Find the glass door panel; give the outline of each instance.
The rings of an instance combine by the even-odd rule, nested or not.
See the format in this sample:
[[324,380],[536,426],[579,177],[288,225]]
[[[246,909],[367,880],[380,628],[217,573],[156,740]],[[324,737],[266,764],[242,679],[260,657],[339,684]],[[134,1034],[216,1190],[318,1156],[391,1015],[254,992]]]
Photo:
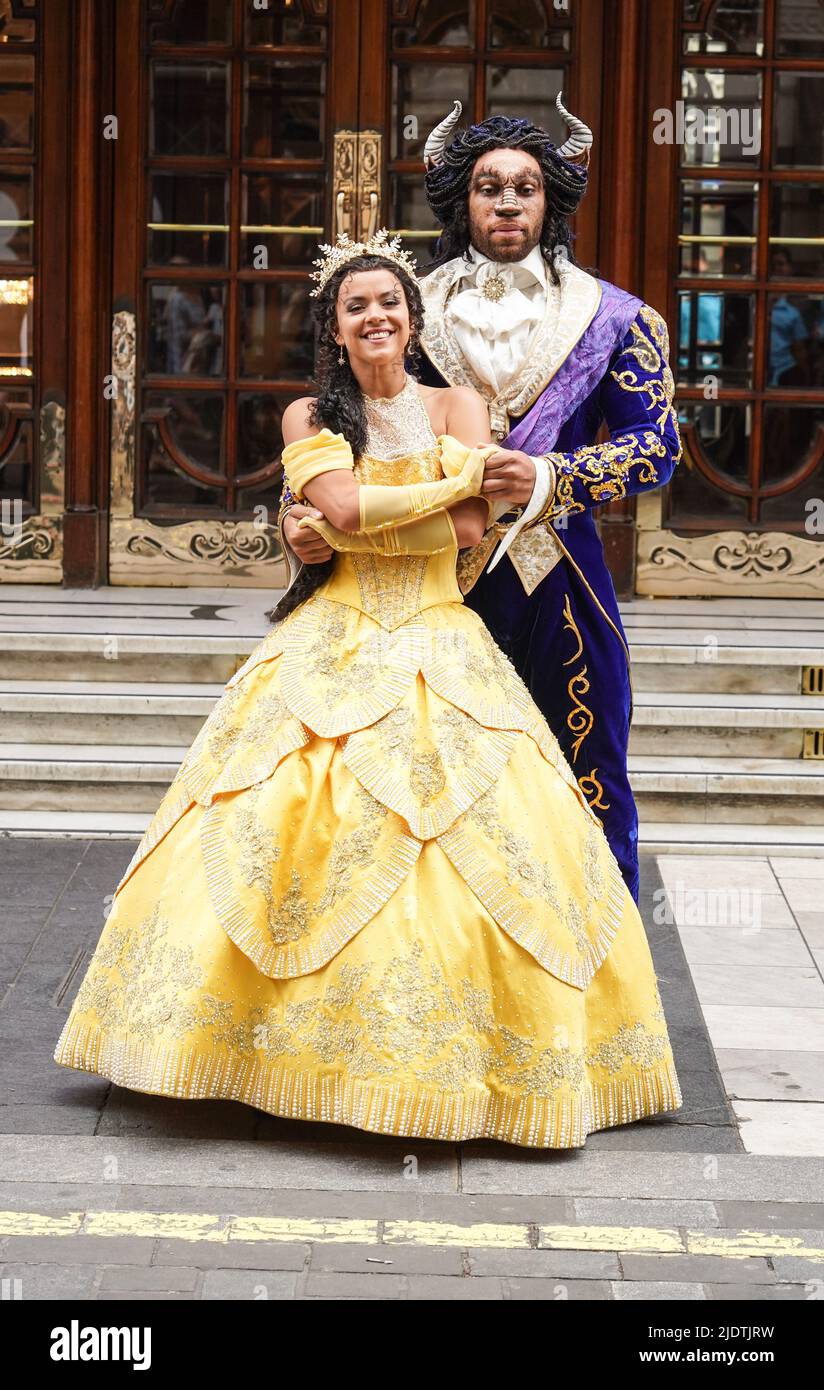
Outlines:
[[[313,360],[308,275],[320,241],[330,236],[332,139],[350,88],[355,101],[357,74],[343,64],[341,33],[357,16],[358,0],[272,0],[263,8],[241,0],[128,1],[143,58],[144,90],[127,142],[119,142],[122,180],[128,177],[129,144],[139,165],[138,188],[121,218],[136,220],[140,238],[132,261],[115,268],[125,293],[114,323],[114,356],[133,389],[118,395],[114,410],[111,576],[114,583],[282,583],[284,574],[275,527],[281,477],[280,420],[286,404],[309,389]],[[121,73],[127,76],[129,36],[122,33]]]
[[[65,356],[54,340],[63,330],[66,310],[65,239],[67,143],[66,17],[53,8],[46,19],[39,5],[0,0],[0,579],[15,582],[60,582],[62,575],[62,519],[64,503]],[[50,53],[48,83],[43,55]],[[45,316],[50,332],[40,330]],[[44,283],[50,288],[44,303]]]

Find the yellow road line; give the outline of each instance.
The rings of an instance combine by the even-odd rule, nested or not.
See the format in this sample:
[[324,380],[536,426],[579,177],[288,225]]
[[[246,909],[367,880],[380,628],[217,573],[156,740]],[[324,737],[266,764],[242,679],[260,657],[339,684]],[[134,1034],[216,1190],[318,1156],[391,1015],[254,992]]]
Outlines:
[[399,1220],[385,1222],[384,1241],[389,1244],[413,1244],[423,1246],[445,1246],[501,1248],[530,1248],[529,1227],[524,1224],[473,1223],[468,1225],[434,1221],[410,1221]]
[[539,1244],[541,1248],[581,1249],[643,1253],[685,1253],[684,1239],[676,1228],[668,1228],[572,1226],[540,1226],[539,1231]]
[[[73,1236],[162,1238],[182,1241],[235,1242],[349,1243],[385,1249],[397,1244],[425,1247],[528,1249],[533,1245],[529,1223],[460,1223],[434,1221],[291,1217],[239,1216],[203,1213],[116,1211],[73,1211],[57,1214],[0,1211],[0,1237]],[[770,1231],[741,1230],[720,1234],[712,1231],[671,1228],[537,1224],[537,1249],[596,1250],[618,1252],[719,1256],[738,1260],[792,1255],[824,1263],[824,1247],[809,1242],[805,1233],[785,1235]]]

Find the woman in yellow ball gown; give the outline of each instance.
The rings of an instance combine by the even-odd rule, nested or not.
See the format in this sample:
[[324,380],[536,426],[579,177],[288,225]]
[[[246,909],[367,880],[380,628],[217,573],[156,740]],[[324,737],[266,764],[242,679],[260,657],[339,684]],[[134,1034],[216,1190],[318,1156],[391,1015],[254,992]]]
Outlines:
[[404,366],[420,333],[423,311],[411,261],[380,234],[365,255],[343,242],[318,263],[318,396],[293,403],[284,414],[284,471],[292,494],[318,510],[304,520],[333,559],[303,568],[272,613],[276,624],[233,677],[191,746],[115,892],[112,909],[53,1055],[59,1064],[102,1074],[123,1087],[181,1098],[232,1098],[275,1115],[338,1123],[387,1134],[455,1141],[485,1137],[548,1150],[582,1146],[590,1132],[679,1108],[682,1099],[645,930],[600,826],[527,688],[463,597],[455,575],[460,550],[480,541],[493,507],[482,490],[484,462],[492,450],[485,404],[469,389],[419,388]]

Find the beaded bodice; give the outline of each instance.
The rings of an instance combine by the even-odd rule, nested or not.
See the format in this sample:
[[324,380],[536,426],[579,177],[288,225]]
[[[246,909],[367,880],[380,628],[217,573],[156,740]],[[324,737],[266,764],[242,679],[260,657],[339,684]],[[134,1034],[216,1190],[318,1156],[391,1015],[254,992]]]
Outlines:
[[373,458],[385,460],[399,459],[414,451],[430,449],[437,441],[415,379],[408,375],[403,389],[392,398],[376,398],[364,397],[367,421],[367,446],[365,454]]
[[[377,553],[341,552],[336,555],[333,573],[317,594],[361,609],[387,629],[394,629],[427,607],[444,602],[464,602],[456,577],[457,546],[428,555],[382,555]],[[408,376],[405,387],[394,398],[365,399],[368,425],[367,448],[355,461],[354,472],[359,483],[387,485],[440,480],[444,475],[440,457],[440,448],[414,378]]]

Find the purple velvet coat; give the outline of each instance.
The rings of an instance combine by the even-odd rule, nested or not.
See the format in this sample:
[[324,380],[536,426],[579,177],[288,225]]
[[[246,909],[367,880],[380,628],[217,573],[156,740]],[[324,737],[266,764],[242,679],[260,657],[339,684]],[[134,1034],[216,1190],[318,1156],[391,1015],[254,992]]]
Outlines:
[[[527,412],[515,422],[502,446],[537,455],[549,453],[558,473],[555,493],[542,526],[551,526],[565,553],[529,595],[507,553],[491,573],[486,569],[464,596],[513,663],[554,732],[590,804],[600,818],[633,897],[638,895],[637,814],[627,775],[627,750],[632,703],[629,655],[615,592],[593,516],[601,504],[666,484],[681,454],[665,323],[650,305],[602,280],[600,306],[573,349]],[[433,363],[425,357],[419,379],[434,386],[447,384]],[[610,437],[604,444],[593,443],[604,421]]]

